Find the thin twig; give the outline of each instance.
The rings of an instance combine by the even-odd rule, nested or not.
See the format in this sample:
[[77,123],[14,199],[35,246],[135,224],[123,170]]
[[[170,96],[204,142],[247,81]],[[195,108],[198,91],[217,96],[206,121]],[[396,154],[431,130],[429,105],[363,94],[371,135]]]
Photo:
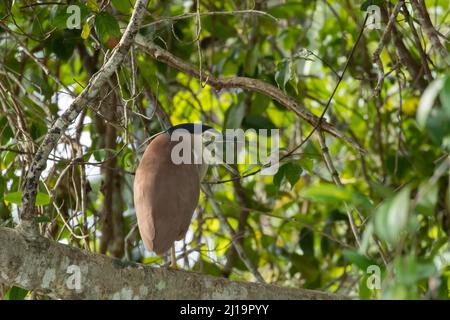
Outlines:
[[203,192],[207,195],[213,209],[216,215],[218,216],[226,230],[230,235],[233,241],[232,240],[233,245],[237,252],[239,256],[250,272],[254,275],[258,282],[265,283],[265,280],[247,256],[241,244],[235,238],[235,233],[233,229],[228,222],[222,213],[217,203],[213,197],[212,192],[210,186],[207,185],[202,187]]
[[378,45],[373,54],[373,60],[377,68],[378,80],[376,86],[374,90],[374,97],[376,97],[380,94],[385,76],[384,72],[384,68],[380,58],[380,55],[384,47],[387,42],[388,36],[391,32],[396,21],[396,19],[404,3],[404,0],[400,0],[396,5],[390,17],[387,25],[383,33]]

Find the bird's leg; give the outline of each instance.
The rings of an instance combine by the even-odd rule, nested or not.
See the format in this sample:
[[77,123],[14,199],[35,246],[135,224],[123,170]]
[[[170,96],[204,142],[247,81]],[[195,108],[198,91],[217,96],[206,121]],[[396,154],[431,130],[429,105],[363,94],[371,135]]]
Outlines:
[[171,262],[170,267],[173,268],[177,268],[176,260],[175,249],[175,243],[174,243],[171,248]]

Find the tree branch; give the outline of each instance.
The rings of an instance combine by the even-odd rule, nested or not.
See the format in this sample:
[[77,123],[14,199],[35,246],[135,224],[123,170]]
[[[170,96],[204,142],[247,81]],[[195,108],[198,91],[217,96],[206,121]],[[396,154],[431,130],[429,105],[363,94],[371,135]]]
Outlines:
[[[277,101],[314,127],[318,126],[323,130],[345,141],[359,151],[364,151],[354,140],[346,136],[331,124],[325,121],[320,119],[309,111],[301,106],[297,101],[278,88],[261,80],[245,77],[233,76],[235,77],[214,77],[208,72],[202,72],[201,80],[217,90],[235,88],[242,88],[258,92],[271,98]],[[200,79],[200,73],[197,68],[173,55],[168,51],[163,49],[151,41],[146,39],[140,35],[136,35],[136,44],[141,47],[144,51],[157,61],[164,63],[180,71]]]
[[235,232],[222,213],[218,205],[212,195],[212,191],[210,186],[206,184],[202,189],[204,193],[208,196],[212,207],[214,212],[219,218],[228,234],[230,234],[233,246],[244,264],[250,272],[251,272],[258,282],[265,283],[265,280],[259,272],[256,265],[255,267],[251,260],[247,256],[242,245],[238,240],[236,236]]
[[[245,193],[245,191],[240,180],[233,180],[233,187],[238,201],[242,208],[241,209],[239,215],[238,221],[238,225],[235,232],[236,240],[242,245],[244,238],[247,221],[249,215],[251,210],[247,210],[252,206],[250,200]],[[235,263],[238,256],[236,249],[232,246],[228,251],[226,257],[227,261],[222,271],[222,275],[225,277],[229,277],[231,273]]]
[[432,23],[430,18],[425,4],[423,0],[411,0],[412,6],[416,14],[422,28],[429,39],[432,45],[435,49],[442,57],[447,66],[450,66],[449,55],[445,47],[441,43],[437,32]]
[[[102,255],[85,251],[49,240],[38,235],[32,242],[20,232],[13,229],[0,227],[0,242],[2,246],[0,252],[0,282],[10,286],[14,285],[59,299],[346,299],[342,296],[305,289],[283,288],[272,285],[231,281],[223,278],[218,278],[187,271],[162,268],[152,268],[134,263],[125,262]],[[71,278],[77,275],[79,269],[80,281],[80,288],[74,287]]]
[[42,172],[46,167],[47,159],[50,153],[56,146],[62,134],[75,119],[84,108],[97,97],[101,88],[109,79],[114,73],[122,62],[127,54],[129,49],[132,44],[141,24],[148,2],[148,0],[138,0],[135,5],[131,19],[118,45],[112,52],[109,58],[95,75],[91,79],[89,83],[86,87],[74,100],[65,112],[56,121],[49,130],[38,150],[29,169],[24,182],[23,187],[22,207],[20,211],[21,215],[21,228],[35,234],[36,230],[33,218],[35,209],[34,205],[35,203],[39,179]]
[[401,9],[404,4],[404,0],[400,0],[396,5],[390,17],[387,25],[384,31],[377,47],[373,55],[373,60],[377,68],[378,79],[377,84],[375,90],[374,89],[376,98],[380,93],[382,89],[383,83],[385,78],[385,74],[383,64],[381,60],[380,56],[384,47],[387,43],[389,35],[396,21],[396,19]]
[[[411,53],[404,44],[402,34],[397,28],[396,24],[393,24],[391,30],[391,35],[395,46],[396,52],[400,61],[406,68],[411,77],[415,79],[415,86],[423,90],[427,87],[428,83],[422,76],[421,67],[420,61],[417,61],[415,57]],[[387,24],[389,23],[389,16],[387,11],[385,7],[381,5],[381,12],[383,21]]]

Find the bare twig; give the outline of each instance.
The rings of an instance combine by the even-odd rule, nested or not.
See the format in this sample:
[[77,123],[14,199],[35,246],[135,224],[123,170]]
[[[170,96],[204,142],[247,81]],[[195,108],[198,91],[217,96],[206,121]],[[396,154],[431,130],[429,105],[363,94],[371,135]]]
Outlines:
[[[321,147],[322,152],[324,161],[327,167],[331,174],[332,178],[336,185],[342,186],[342,183],[336,170],[333,163],[326,144],[325,139],[322,132],[318,132],[317,136],[318,136]],[[355,238],[357,244],[359,248],[360,242],[359,233],[357,229],[355,221],[352,214],[350,206],[345,202],[346,211],[350,227]]]
[[148,86],[145,86],[144,91],[145,94],[149,104],[151,103],[153,106],[154,111],[163,130],[165,130],[171,127],[172,125],[170,118],[170,117],[166,112],[158,99],[158,97],[152,92]]
[[429,39],[432,45],[436,50],[442,57],[447,66],[450,66],[449,55],[446,49],[439,40],[439,36],[431,21],[425,4],[423,0],[410,0],[419,21],[425,33]]
[[266,17],[278,21],[277,18],[263,11],[253,10],[238,10],[234,11],[224,11],[202,12],[199,15],[197,12],[193,13],[186,13],[181,15],[169,17],[162,17],[157,20],[147,24],[142,25],[142,27],[147,27],[154,26],[168,22],[172,23],[181,20],[193,18],[197,18],[199,16],[228,16],[247,15],[251,14]]
[[373,60],[377,68],[378,79],[376,87],[374,91],[374,95],[375,97],[379,95],[381,91],[384,80],[385,79],[384,68],[380,58],[380,55],[388,39],[388,35],[390,34],[393,27],[396,21],[396,19],[404,3],[404,0],[400,0],[396,5],[390,17],[387,25],[383,33],[378,45],[373,54]]

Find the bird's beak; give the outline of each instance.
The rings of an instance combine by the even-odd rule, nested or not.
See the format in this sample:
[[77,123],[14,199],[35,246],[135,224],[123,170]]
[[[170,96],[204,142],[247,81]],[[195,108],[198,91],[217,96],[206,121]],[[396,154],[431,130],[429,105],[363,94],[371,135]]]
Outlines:
[[240,176],[240,175],[239,171],[234,168],[225,162],[221,164],[228,170],[228,171],[232,173],[233,176]]
[[234,137],[225,135],[223,135],[217,132],[216,136],[215,134],[215,139],[210,139],[204,142],[204,145],[205,147],[210,145],[213,143],[221,144],[230,143],[234,143],[235,141]]
[[[235,136],[231,136],[223,135],[217,132],[215,135],[215,139],[207,140],[204,142],[204,146],[207,147],[213,145],[211,144],[216,144],[216,148],[217,147],[221,149],[225,149],[226,144],[230,143],[234,145],[238,143]],[[240,174],[236,169],[229,164],[224,161],[219,164],[222,165],[234,176],[239,176]]]

